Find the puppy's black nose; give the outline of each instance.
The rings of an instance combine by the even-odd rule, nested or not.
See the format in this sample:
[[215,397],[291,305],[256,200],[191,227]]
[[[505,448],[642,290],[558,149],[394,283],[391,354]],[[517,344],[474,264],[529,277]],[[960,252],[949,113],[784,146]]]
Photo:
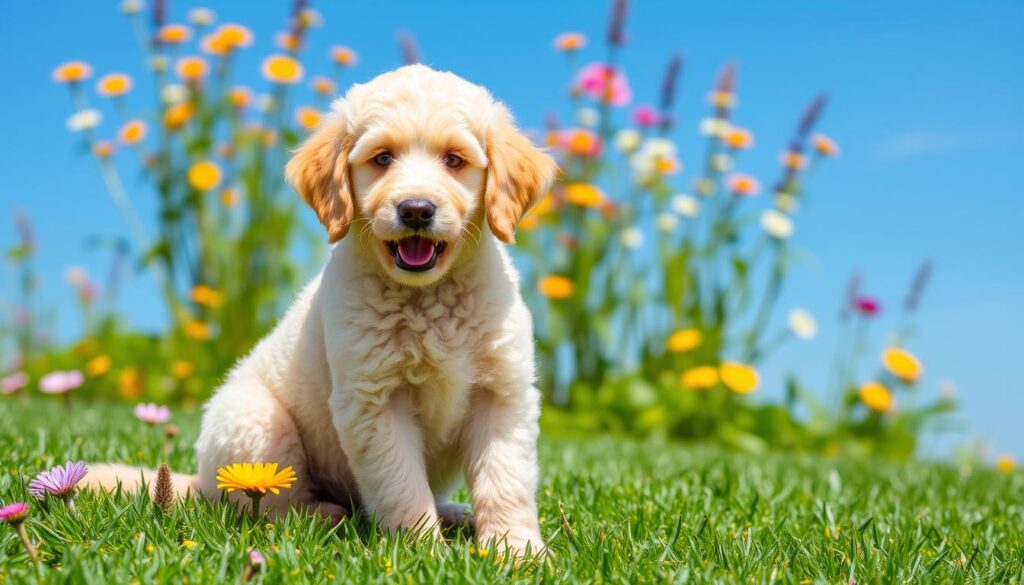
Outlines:
[[436,206],[431,202],[425,199],[412,199],[401,202],[397,208],[398,214],[400,219],[405,226],[415,229],[424,228],[430,224],[435,214]]

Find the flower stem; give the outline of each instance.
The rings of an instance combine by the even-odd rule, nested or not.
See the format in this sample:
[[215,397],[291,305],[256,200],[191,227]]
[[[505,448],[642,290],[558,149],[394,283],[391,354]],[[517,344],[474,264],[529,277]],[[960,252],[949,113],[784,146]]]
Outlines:
[[262,498],[262,494],[258,493],[248,494],[251,499],[251,507],[252,521],[254,528],[259,521],[260,517],[260,501]]
[[78,519],[78,514],[77,509],[74,503],[73,496],[69,494],[64,500],[67,507],[70,512],[75,519]]
[[36,550],[29,539],[23,524],[24,523],[20,522],[15,525],[15,529],[20,537],[29,556],[34,561],[38,561],[38,556]]

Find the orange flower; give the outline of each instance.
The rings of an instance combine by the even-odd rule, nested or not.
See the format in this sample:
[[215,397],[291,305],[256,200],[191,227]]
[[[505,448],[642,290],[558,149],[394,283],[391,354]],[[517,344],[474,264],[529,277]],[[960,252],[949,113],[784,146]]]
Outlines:
[[858,394],[862,402],[871,409],[878,412],[886,412],[891,410],[894,405],[894,400],[890,391],[884,386],[877,382],[868,382],[860,387]]
[[92,67],[87,63],[79,61],[71,61],[60,65],[53,70],[52,77],[53,81],[57,83],[75,83],[83,81],[92,76]]
[[274,83],[289,84],[294,84],[300,81],[303,75],[303,68],[301,64],[293,58],[287,55],[278,54],[269,56],[263,61],[262,68],[262,72],[263,76]]
[[587,44],[587,39],[584,34],[576,32],[568,32],[558,35],[554,40],[554,49],[561,52],[574,52],[583,48]]
[[321,115],[316,109],[305,106],[297,108],[295,116],[297,123],[306,130],[311,130],[317,127],[320,123]]
[[119,131],[118,136],[122,144],[128,145],[132,145],[137,143],[144,139],[147,133],[147,126],[144,121],[135,119],[128,122],[123,125]]
[[727,91],[714,91],[708,94],[708,101],[714,108],[723,108],[727,109],[735,106],[737,101],[735,94]]
[[221,179],[221,169],[217,164],[206,160],[201,160],[193,164],[188,171],[188,181],[192,187],[199,191],[209,191],[218,185]]
[[126,399],[132,399],[137,398],[142,395],[142,377],[138,369],[129,367],[122,370],[118,376],[118,390],[120,395]]
[[170,131],[175,131],[181,129],[191,118],[193,114],[193,105],[189,102],[180,102],[167,108],[164,115],[164,126]]
[[179,379],[184,379],[190,377],[194,371],[194,367],[191,362],[184,360],[179,360],[171,363],[170,371],[173,376]]
[[275,44],[281,49],[292,52],[297,52],[300,48],[300,40],[289,31],[281,31],[276,34],[274,38]]
[[335,63],[342,66],[351,67],[358,63],[358,56],[356,52],[349,47],[341,46],[335,46],[330,49],[330,57]]
[[785,151],[780,156],[780,162],[785,168],[797,170],[800,170],[806,167],[806,158],[798,152],[792,151]]
[[923,367],[918,359],[911,353],[903,349],[895,347],[884,349],[881,359],[882,363],[886,370],[904,382],[912,384],[918,380],[923,372]]
[[329,95],[335,93],[336,89],[334,82],[329,78],[322,76],[316,76],[311,80],[311,85],[315,92],[322,95]]
[[719,380],[718,370],[713,366],[705,365],[691,368],[683,372],[680,378],[680,382],[684,389],[693,390],[703,390],[712,388],[718,384]]
[[120,73],[112,73],[103,77],[97,82],[96,91],[101,95],[109,97],[114,97],[121,96],[129,92],[132,87],[132,80],[128,75]]
[[598,187],[588,183],[570,183],[565,188],[566,200],[570,203],[577,206],[593,208],[600,207],[606,198]]
[[574,283],[569,279],[563,276],[557,275],[549,275],[539,279],[538,284],[538,289],[541,294],[548,298],[555,300],[559,300],[566,299],[572,296],[575,288]]
[[233,188],[229,187],[224,189],[221,193],[220,198],[221,204],[227,207],[232,207],[236,204],[238,200],[238,196],[236,190]]
[[740,174],[734,174],[728,177],[727,182],[729,188],[734,194],[742,196],[752,196],[757,195],[760,191],[760,185],[758,181],[750,175]]
[[224,23],[214,32],[220,43],[224,45],[228,50],[247,47],[251,45],[253,41],[253,36],[251,30],[241,24],[233,23]]
[[208,54],[218,56],[222,56],[226,54],[230,51],[231,47],[225,43],[223,39],[218,35],[214,33],[203,36],[200,42],[200,50]]
[[690,351],[700,346],[703,340],[703,336],[699,330],[691,328],[677,331],[668,337],[666,344],[668,351],[679,353]]
[[196,340],[209,340],[212,336],[212,327],[207,323],[196,320],[190,320],[185,324],[184,329],[187,336]]
[[747,149],[751,147],[754,141],[752,133],[745,129],[737,127],[731,127],[724,133],[723,140],[727,147],[737,150]]
[[108,141],[100,141],[95,144],[93,151],[96,158],[104,159],[108,158],[113,154],[114,148],[113,144]]
[[196,56],[189,56],[180,58],[176,65],[176,71],[179,77],[189,82],[197,82],[205,76],[208,70],[207,62],[204,58]]
[[190,295],[191,299],[198,304],[209,307],[214,308],[218,307],[223,304],[223,294],[211,287],[206,285],[200,284],[192,288]]
[[111,359],[109,356],[101,354],[90,360],[86,365],[86,373],[91,377],[101,376],[109,371],[111,367]]
[[159,29],[157,33],[157,39],[164,44],[180,44],[191,40],[191,29],[185,25],[175,24],[166,24]]
[[839,152],[839,147],[832,139],[825,135],[821,134],[815,134],[812,138],[812,144],[815,151],[822,156],[831,157],[837,156]]
[[248,88],[241,86],[235,86],[229,92],[229,100],[234,107],[241,109],[248,107],[252,100],[252,93]]
[[757,371],[748,365],[736,362],[723,362],[719,368],[719,373],[723,384],[732,391],[741,394],[747,394],[756,390],[759,386],[759,377]]

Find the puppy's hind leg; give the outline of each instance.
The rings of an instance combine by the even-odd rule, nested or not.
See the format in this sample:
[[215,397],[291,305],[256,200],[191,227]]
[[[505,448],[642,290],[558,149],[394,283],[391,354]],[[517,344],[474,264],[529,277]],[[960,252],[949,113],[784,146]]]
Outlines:
[[[220,497],[216,479],[218,468],[236,463],[277,463],[280,469],[290,466],[294,469],[297,479],[291,488],[281,490],[279,494],[268,493],[262,498],[261,507],[274,517],[284,515],[290,505],[306,508],[336,522],[348,514],[343,507],[335,503],[319,501],[308,469],[307,458],[298,430],[290,413],[260,380],[251,378],[231,379],[218,390],[208,404],[203,417],[201,432],[196,446],[199,472],[199,489],[207,498],[216,499]],[[237,491],[228,495],[233,500],[248,503],[241,492]]]

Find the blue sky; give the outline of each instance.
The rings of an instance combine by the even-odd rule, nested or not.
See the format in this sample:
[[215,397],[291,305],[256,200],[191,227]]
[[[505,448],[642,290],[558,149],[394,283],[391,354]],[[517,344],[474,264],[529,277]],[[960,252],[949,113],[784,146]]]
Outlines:
[[[694,168],[701,153],[696,124],[706,111],[702,100],[720,65],[731,59],[740,64],[738,122],[755,131],[758,143],[742,167],[769,182],[776,175],[776,157],[802,108],[815,92],[827,89],[832,99],[821,128],[839,141],[843,155],[816,174],[811,199],[799,215],[794,243],[809,252],[810,260],[793,271],[781,307],[804,306],[818,316],[823,331],[815,342],[786,348],[764,369],[766,395],[780,395],[784,373],[795,370],[811,387],[824,387],[836,340],[835,314],[849,273],[860,269],[866,289],[894,308],[902,299],[919,262],[934,259],[935,274],[919,317],[919,333],[910,344],[928,366],[921,393],[932,397],[940,380],[955,381],[970,431],[956,440],[981,439],[997,451],[1024,456],[1024,437],[1018,417],[1024,410],[1024,258],[1024,192],[1024,71],[1018,60],[1024,52],[1024,3],[1009,1],[974,3],[946,1],[848,2],[738,0],[733,2],[634,2],[628,18],[628,45],[622,60],[638,101],[654,101],[663,66],[673,52],[683,51],[687,58],[678,109],[680,129],[676,136],[685,163]],[[141,107],[146,88],[143,62],[116,2],[28,2],[8,6],[0,23],[0,70],[5,78],[0,96],[0,246],[7,248],[15,241],[8,213],[16,207],[27,213],[37,228],[44,284],[39,301],[57,310],[59,338],[71,339],[79,329],[72,296],[61,275],[68,265],[83,265],[96,275],[104,272],[107,258],[82,246],[90,235],[126,235],[126,229],[106,195],[93,161],[78,154],[64,124],[71,107],[64,90],[48,80],[54,65],[73,58],[90,61],[98,73],[124,70],[139,82],[135,105]],[[314,3],[326,20],[310,39],[307,63],[312,71],[327,69],[327,48],[334,43],[352,46],[362,58],[349,80],[359,82],[400,63],[395,33],[404,29],[415,35],[425,62],[484,84],[509,105],[525,127],[539,127],[547,111],[569,116],[563,98],[568,76],[563,60],[549,49],[554,35],[576,29],[599,41],[606,26],[607,6],[601,1],[463,3]],[[182,21],[188,8],[209,4],[224,21],[240,21],[254,28],[257,43],[239,60],[239,80],[258,85],[258,65],[287,16],[287,2],[215,2],[171,2],[171,20]],[[139,276],[121,297],[126,317],[139,328],[158,328],[164,316],[149,282]],[[126,165],[125,180],[143,214],[152,216],[144,188]],[[0,296],[8,301],[14,275],[8,265],[0,269]],[[897,323],[884,317],[871,330],[879,345]],[[602,52],[592,45],[581,61],[597,60]],[[926,447],[926,452],[941,452],[948,440]]]

